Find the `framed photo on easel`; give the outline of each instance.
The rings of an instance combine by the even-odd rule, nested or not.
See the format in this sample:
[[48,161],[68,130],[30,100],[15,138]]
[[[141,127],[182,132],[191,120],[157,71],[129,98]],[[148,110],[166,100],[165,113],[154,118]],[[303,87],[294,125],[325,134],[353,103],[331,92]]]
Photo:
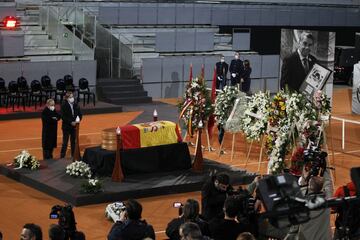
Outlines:
[[300,88],[300,92],[305,95],[308,99],[308,100],[312,101],[313,97],[313,96],[317,90],[322,90],[326,83],[332,72],[331,70],[317,63],[315,63],[312,68],[309,72],[305,79]]

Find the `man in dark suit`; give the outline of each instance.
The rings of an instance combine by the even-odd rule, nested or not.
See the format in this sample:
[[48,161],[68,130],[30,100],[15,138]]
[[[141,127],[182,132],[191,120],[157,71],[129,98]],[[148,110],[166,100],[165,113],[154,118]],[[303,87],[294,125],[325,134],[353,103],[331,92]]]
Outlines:
[[67,92],[65,96],[65,100],[61,107],[62,125],[63,137],[63,141],[62,145],[60,158],[64,158],[65,157],[68,144],[69,137],[70,135],[71,149],[71,157],[73,157],[75,148],[76,120],[78,116],[81,121],[82,117],[82,114],[79,107],[74,101],[74,97],[72,92]]
[[244,72],[244,68],[242,60],[240,60],[240,53],[238,52],[236,52],[234,58],[231,62],[229,70],[230,71],[231,79],[231,85],[234,86],[237,84],[240,84],[241,80],[242,77]]
[[310,54],[312,45],[314,44],[314,38],[311,33],[304,32],[300,35],[299,44],[299,48],[294,52],[288,56],[284,58],[281,70],[280,88],[284,90],[287,85],[290,91],[299,91],[300,88],[308,73],[311,69],[316,61],[316,58]]
[[225,61],[225,59],[223,55],[221,55],[220,58],[220,62],[217,62],[216,65],[216,73],[217,77],[216,82],[216,89],[218,89],[222,90],[226,84],[228,68],[228,65]]

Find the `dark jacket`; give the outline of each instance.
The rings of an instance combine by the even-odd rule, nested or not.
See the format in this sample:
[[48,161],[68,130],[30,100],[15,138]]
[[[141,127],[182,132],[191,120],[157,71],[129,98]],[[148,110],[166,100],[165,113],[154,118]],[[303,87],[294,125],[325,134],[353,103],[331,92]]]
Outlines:
[[[171,240],[179,240],[181,239],[179,235],[179,229],[182,224],[186,222],[185,221],[184,217],[183,217],[174,218],[174,219],[168,223],[166,230],[166,234],[169,238]],[[191,221],[191,222],[196,223],[199,227],[201,231],[202,235],[207,236],[211,235],[210,234],[209,227],[207,222],[199,218],[196,219]]]
[[228,64],[225,62],[217,62],[216,65],[216,71],[217,77],[221,77],[223,80],[227,78],[226,77],[228,72]]
[[213,220],[209,222],[209,226],[212,238],[215,240],[236,240],[237,236],[241,233],[243,232],[247,232],[248,230],[245,226],[240,223],[238,223],[234,220],[218,219],[213,219]]
[[213,178],[205,183],[202,188],[201,192],[202,214],[203,218],[207,221],[209,221],[214,218],[218,217],[223,218],[223,206],[227,196],[226,192],[219,191],[215,186],[214,183],[215,178],[213,176]]
[[231,75],[231,78],[236,80],[237,83],[239,83],[241,78],[243,77],[244,70],[243,61],[239,59],[233,59],[231,62],[229,70],[230,72],[230,74],[235,73],[236,75],[236,77],[234,79]]
[[64,102],[61,107],[62,126],[62,129],[65,130],[70,130],[74,128],[76,128],[70,124],[75,121],[77,116],[79,116],[81,120],[82,118],[82,114],[80,109],[78,105],[75,102],[73,105],[74,114],[72,114],[70,103],[67,102],[69,101],[64,101]]
[[248,68],[244,68],[244,72],[243,77],[244,82],[242,84],[242,91],[245,92],[249,92],[250,88],[251,80],[250,76],[252,71],[251,67],[246,67]]
[[155,233],[153,227],[149,224],[147,224],[145,220],[126,220],[128,221],[124,222],[119,221],[114,224],[109,233],[107,237],[108,240],[141,240],[147,237],[149,237],[153,239],[155,239]]
[[56,111],[56,110],[52,111],[47,107],[45,107],[41,114],[42,124],[42,148],[45,149],[52,149],[57,147],[57,130],[58,120],[60,120],[60,116]]
[[[307,74],[306,73],[302,63],[300,57],[299,53],[296,51],[284,58],[281,70],[280,88],[285,90],[285,86],[288,85],[289,90],[294,91],[299,91],[301,85],[305,79]],[[310,71],[316,61],[316,58],[311,55],[309,55],[309,61],[308,63]]]

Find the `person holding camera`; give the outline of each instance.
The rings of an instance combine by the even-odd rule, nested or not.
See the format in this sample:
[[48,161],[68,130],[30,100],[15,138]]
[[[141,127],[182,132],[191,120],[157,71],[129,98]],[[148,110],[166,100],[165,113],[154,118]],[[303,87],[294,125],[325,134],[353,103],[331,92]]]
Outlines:
[[233,190],[229,183],[230,179],[228,175],[224,173],[219,173],[210,178],[203,186],[201,192],[202,214],[203,218],[208,222],[214,218],[223,218],[223,209],[224,203],[227,197],[227,193]]
[[246,225],[240,222],[237,222],[237,217],[241,211],[241,206],[246,205],[241,202],[245,199],[241,199],[236,196],[229,196],[225,201],[223,209],[225,217],[222,219],[216,219],[216,218],[209,222],[209,224],[211,235],[214,240],[221,240],[225,239],[230,240],[235,240],[240,233],[245,232],[250,232]]
[[[297,225],[291,227],[289,232],[285,239],[288,240],[296,239],[300,239],[311,240],[309,239],[325,240],[332,239],[332,236],[330,224],[330,209],[327,208],[318,210],[310,211],[310,221]],[[325,185],[324,186],[325,181],[331,181],[331,179],[327,169],[324,172],[324,176],[310,175],[311,169],[310,171],[311,166],[304,166],[302,175],[299,180],[299,185],[306,187],[302,187],[302,191],[308,200],[314,199],[318,196],[327,198],[326,197],[329,193],[326,194],[327,189],[324,189]]]
[[112,227],[107,237],[108,240],[117,240],[121,239],[126,240],[141,240],[147,238],[155,239],[155,233],[153,227],[144,220],[141,220],[142,208],[141,204],[135,200],[129,199],[125,204],[125,209],[120,212],[120,220],[115,223]]
[[166,230],[166,234],[169,238],[171,240],[180,240],[179,229],[182,224],[186,222],[191,222],[196,223],[199,227],[201,231],[202,235],[210,236],[209,235],[209,230],[208,223],[201,219],[199,215],[199,202],[193,199],[188,199],[182,207],[182,213],[179,217],[172,220],[168,223]]

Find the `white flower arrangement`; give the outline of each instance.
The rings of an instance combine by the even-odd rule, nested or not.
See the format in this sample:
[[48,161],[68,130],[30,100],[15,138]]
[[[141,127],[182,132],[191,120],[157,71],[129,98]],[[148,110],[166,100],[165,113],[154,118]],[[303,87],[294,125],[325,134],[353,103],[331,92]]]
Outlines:
[[248,140],[252,140],[259,141],[262,135],[266,132],[269,112],[268,113],[270,102],[270,94],[267,92],[258,92],[251,96],[250,100],[248,102],[247,108],[245,109],[245,113],[240,123],[241,124],[241,128]]
[[91,178],[92,174],[91,170],[89,165],[84,162],[80,161],[75,161],[67,166],[66,169],[66,174],[68,174],[71,176],[78,177],[82,177]]
[[39,168],[40,166],[40,162],[26,150],[22,150],[19,155],[17,155],[14,159],[14,163],[15,169],[27,168],[33,170],[35,170]]
[[240,91],[237,87],[231,86],[225,86],[223,90],[217,95],[215,103],[215,110],[214,114],[218,125],[222,127],[225,126],[227,120],[231,112],[234,105],[235,101],[239,96]]
[[102,182],[100,180],[96,179],[91,179],[91,178],[89,179],[81,185],[81,191],[85,193],[90,193],[94,194],[100,192],[102,188]]

